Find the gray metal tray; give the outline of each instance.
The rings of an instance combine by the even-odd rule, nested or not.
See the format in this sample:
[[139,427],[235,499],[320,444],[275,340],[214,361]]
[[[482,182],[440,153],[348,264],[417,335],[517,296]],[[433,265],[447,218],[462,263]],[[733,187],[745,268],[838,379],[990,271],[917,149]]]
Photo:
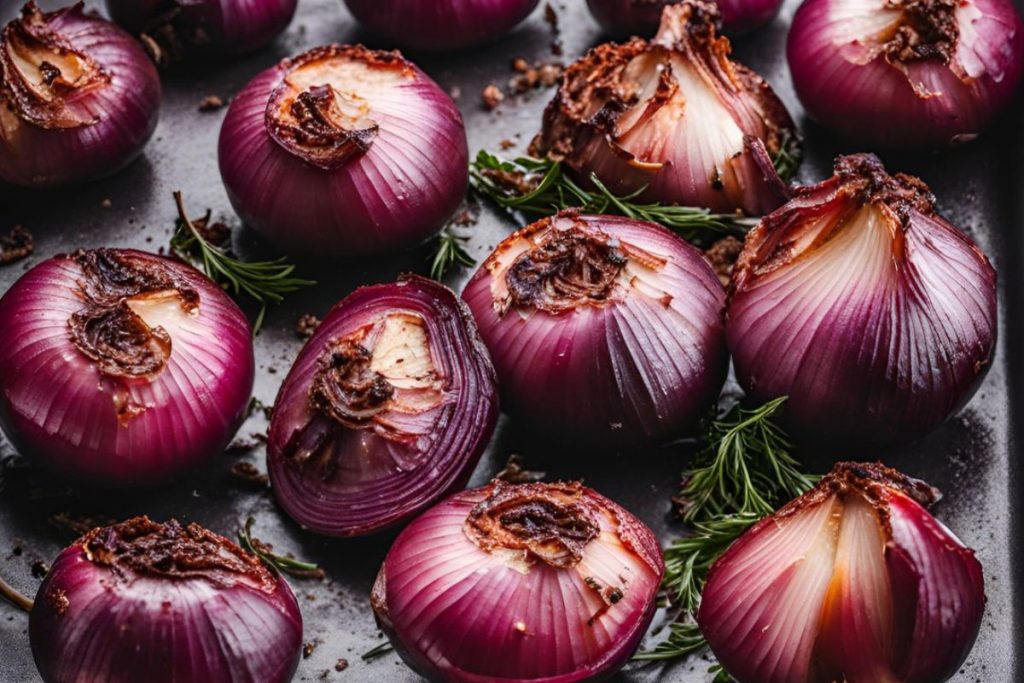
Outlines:
[[[994,261],[1000,276],[1000,340],[993,368],[970,405],[925,440],[900,451],[864,453],[938,486],[946,493],[936,513],[977,551],[985,569],[988,608],[978,642],[956,682],[1002,683],[1024,680],[1024,659],[1019,655],[1024,629],[1024,599],[1017,588],[1024,580],[1024,546],[1016,542],[1023,527],[1014,517],[1024,472],[1016,460],[1024,434],[1024,360],[1011,350],[1024,348],[1024,126],[1020,101],[999,127],[971,145],[941,154],[909,156],[882,155],[891,169],[917,173],[931,185],[946,216],[973,236]],[[257,536],[325,568],[328,580],[292,581],[304,613],[306,641],[318,644],[298,669],[296,681],[417,681],[394,654],[365,663],[359,656],[382,642],[367,603],[371,583],[393,536],[341,541],[305,533],[278,511],[269,492],[246,491],[228,475],[235,456],[225,456],[189,479],[156,491],[112,496],[63,491],[38,470],[4,471],[0,497],[0,575],[31,596],[40,582],[29,571],[34,560],[51,561],[76,535],[49,522],[54,513],[121,518],[139,514],[196,521],[231,537],[245,517],[255,515]],[[222,112],[200,113],[197,105],[205,95],[232,96],[256,72],[293,53],[327,42],[373,41],[362,35],[340,0],[300,0],[299,16],[273,46],[231,64],[212,65],[166,78],[161,122],[143,157],[113,179],[69,191],[44,193],[0,187],[0,231],[22,223],[36,235],[36,254],[27,262],[0,269],[1,293],[32,263],[80,247],[119,246],[153,250],[166,245],[175,219],[171,191],[182,189],[194,215],[207,207],[234,220],[217,171],[216,144]],[[683,532],[670,515],[670,501],[689,453],[684,445],[591,462],[546,449],[503,418],[494,442],[472,478],[476,486],[500,470],[510,452],[524,454],[528,466],[565,478],[580,478],[636,513],[666,541]],[[480,50],[445,56],[410,55],[445,88],[456,93],[468,126],[471,151],[497,148],[500,139],[517,139],[520,152],[538,128],[540,111],[552,93],[539,90],[487,113],[480,105],[480,90],[490,82],[505,85],[513,57],[550,61],[553,34],[540,9],[513,33]],[[293,328],[301,313],[321,314],[358,285],[391,280],[404,271],[426,270],[427,249],[373,262],[336,263],[304,269],[321,284],[270,311],[264,331],[255,339],[258,365],[255,395],[269,405],[301,344]],[[832,157],[845,150],[804,117],[792,89],[784,59],[785,34],[798,0],[789,0],[780,17],[769,27],[736,43],[737,58],[764,74],[793,112],[806,136],[807,157],[798,179],[812,183],[830,174]],[[25,683],[38,680],[28,644],[26,615],[0,601],[0,682]],[[582,0],[556,1],[566,61],[602,39]],[[707,680],[708,661],[698,660],[661,666],[632,667],[615,680],[690,683]],[[480,260],[515,225],[505,216],[485,207],[471,243],[471,254]],[[251,231],[241,230],[236,238],[243,253],[267,254]],[[0,20],[7,21],[21,5],[21,0],[0,0]],[[257,414],[242,428],[241,435],[264,430],[266,422]],[[454,272],[449,283],[459,289],[470,272]],[[242,457],[263,468],[262,449]],[[806,460],[829,462],[829,453],[803,454]],[[333,670],[339,657],[349,660],[345,672]],[[0,438],[0,455],[11,455],[11,447]],[[51,0],[40,4],[50,9],[66,3]]]

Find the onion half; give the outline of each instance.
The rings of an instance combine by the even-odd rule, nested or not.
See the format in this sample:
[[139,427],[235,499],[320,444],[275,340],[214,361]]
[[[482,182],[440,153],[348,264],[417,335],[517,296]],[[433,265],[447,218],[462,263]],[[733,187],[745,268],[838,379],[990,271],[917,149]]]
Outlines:
[[138,156],[156,128],[161,92],[159,77],[146,55],[130,35],[106,20],[84,12],[82,3],[46,14],[32,0],[23,7],[20,17],[9,22],[0,33],[0,181],[26,187],[46,187],[93,180],[115,173]]
[[260,73],[234,99],[222,127],[219,145],[220,170],[232,203],[241,218],[285,251],[325,256],[389,251],[413,246],[438,231],[451,216],[465,195],[468,178],[468,150],[463,120],[454,102],[425,74],[396,52],[371,51],[361,46],[333,45],[314,49]]
[[718,397],[728,366],[723,324],[724,292],[720,282],[699,251],[662,227],[625,218],[564,212],[522,229],[502,242],[468,283],[462,296],[473,312],[498,371],[503,398],[511,413],[534,430],[565,441],[600,448],[617,448],[667,440],[693,426]]
[[379,624],[408,665],[424,677],[453,683],[522,682],[566,683],[604,680],[620,668],[635,651],[653,616],[664,563],[654,534],[627,511],[592,490],[575,483],[512,485],[497,481],[487,486],[457,494],[417,518],[400,534],[385,559],[370,598]]
[[486,447],[495,426],[498,410],[494,371],[469,312],[452,291],[434,281],[412,275],[396,283],[361,288],[335,306],[301,352],[279,392],[269,432],[268,468],[277,501],[295,521],[316,532],[333,536],[355,536],[371,533],[407,520],[452,491],[464,485]]
[[804,441],[822,441],[840,447],[889,445],[921,438],[971,397],[989,367],[996,338],[996,274],[986,257],[971,240],[936,213],[933,197],[922,180],[902,174],[888,175],[876,156],[863,154],[838,158],[833,178],[799,191],[793,201],[767,217],[750,233],[733,274],[732,291],[727,316],[727,337],[739,382],[755,402],[788,395],[785,417],[790,432]]
[[234,302],[210,280],[186,264],[134,250],[97,249],[44,260],[18,280],[0,300],[0,329],[5,330],[6,342],[0,345],[0,424],[18,451],[34,457],[60,474],[93,484],[117,486],[156,482],[181,475],[222,452],[243,420],[255,376],[250,324]]
[[[588,7],[595,18],[606,32],[617,37],[627,37],[631,35],[647,36],[654,33],[658,27],[663,8],[667,5],[679,3],[681,0],[587,0]],[[715,3],[721,11],[723,31],[730,35],[740,35],[756,29],[770,22],[778,14],[783,0],[716,0]]]

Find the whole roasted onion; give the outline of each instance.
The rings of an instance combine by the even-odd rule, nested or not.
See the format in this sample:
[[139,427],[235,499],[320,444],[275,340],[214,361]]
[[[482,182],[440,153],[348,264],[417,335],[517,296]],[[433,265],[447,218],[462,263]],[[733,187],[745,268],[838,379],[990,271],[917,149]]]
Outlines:
[[796,91],[809,114],[824,126],[869,145],[897,147],[941,147],[975,138],[1009,104],[1024,71],[1024,26],[1011,0],[807,0],[796,14],[788,38],[788,59]]
[[661,226],[613,216],[590,216],[564,212],[524,228],[502,242],[466,286],[463,296],[472,310],[495,363],[504,400],[509,410],[532,430],[576,444],[608,449],[668,440],[693,426],[718,397],[728,366],[723,327],[724,290],[701,253]]
[[180,262],[133,250],[100,249],[47,259],[22,276],[0,300],[0,326],[7,340],[0,347],[0,425],[19,451],[32,456],[64,476],[98,485],[126,485],[155,482],[181,475],[222,452],[243,419],[255,376],[250,327],[244,315],[219,287],[199,272]]
[[285,581],[229,540],[194,524],[156,523],[144,516],[111,526],[93,529],[60,554],[40,587],[30,618],[30,638],[35,661],[44,683],[180,683],[187,682],[250,683],[288,683],[297,668],[302,640],[302,619],[296,599]]
[[131,37],[115,25],[99,17],[83,12],[83,3],[45,14],[32,0],[25,5],[20,16],[0,30],[0,181],[28,187],[54,186],[97,179],[119,170],[138,156],[156,128],[161,95],[159,77],[145,53]]
[[712,565],[702,596],[697,622],[720,663],[740,683],[822,683],[826,681],[942,683],[954,675],[969,652],[978,633],[985,605],[982,567],[970,550],[923,507],[937,500],[937,490],[879,464],[840,463],[815,488],[748,530]]
[[[632,35],[651,35],[658,27],[663,9],[666,5],[675,4],[681,0],[587,0],[588,7],[595,18],[605,31],[617,37],[626,37]],[[781,0],[716,0],[716,4],[721,11],[723,31],[730,35],[739,35],[756,29],[772,20],[777,15],[782,4]]]
[[575,483],[510,485],[497,480],[488,486],[458,493],[420,516],[403,530],[388,553],[373,589],[371,600],[379,624],[407,664],[427,679],[457,683],[482,683],[486,681],[563,683],[606,680],[632,656],[652,618],[664,564],[653,532],[627,511],[590,489]]
[[986,257],[971,240],[936,213],[933,196],[921,180],[904,174],[888,175],[876,156],[863,154],[838,158],[833,177],[815,186],[801,189],[791,202],[767,217],[750,233],[735,269],[727,320],[728,342],[739,382],[755,402],[788,395],[785,417],[790,431],[805,441],[824,441],[836,446],[879,446],[908,441],[925,435],[970,398],[986,372],[994,350],[996,331],[996,274]]
[[651,42],[636,38],[627,43],[599,45],[567,69],[558,92],[546,109],[542,133],[531,143],[531,154],[561,159],[584,181],[593,174],[616,194],[640,193],[640,200],[705,207],[717,212],[741,211],[749,215],[760,215],[780,206],[789,194],[772,160],[778,155],[798,156],[799,138],[788,112],[765,81],[753,71],[729,59],[729,39],[716,37],[719,9],[705,0],[689,0],[665,8],[659,33]]
[[233,206],[242,218],[283,250],[323,256],[389,251],[412,246],[438,231],[454,212],[465,193],[468,176],[468,150],[463,120],[453,101],[428,76],[396,52],[371,51],[361,46],[329,46],[317,48],[282,62],[256,76],[233,101],[221,130],[219,148],[220,170]]
[[268,468],[278,502],[293,519],[313,531],[334,536],[364,535],[404,521],[464,485],[486,447],[495,426],[498,410],[494,371],[469,312],[452,291],[434,281],[412,275],[395,283],[361,288],[335,306],[301,352],[279,392],[269,432]]

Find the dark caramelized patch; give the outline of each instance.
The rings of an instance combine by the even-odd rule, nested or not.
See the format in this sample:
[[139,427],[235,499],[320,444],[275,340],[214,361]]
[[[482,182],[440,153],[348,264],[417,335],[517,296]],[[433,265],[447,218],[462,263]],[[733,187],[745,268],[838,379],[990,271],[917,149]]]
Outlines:
[[951,61],[955,53],[959,36],[959,27],[957,23],[955,13],[959,4],[958,0],[888,0],[886,4],[888,8],[901,10],[903,14],[901,23],[893,35],[883,46],[884,53],[892,61],[907,62],[935,59],[947,65]]
[[292,122],[276,121],[272,129],[273,137],[288,150],[300,153],[306,161],[326,170],[337,168],[352,156],[367,152],[380,129],[374,121],[351,121],[340,109],[338,99],[340,95],[330,86],[315,86],[297,96],[290,107]]
[[315,408],[344,426],[353,427],[362,426],[376,414],[386,409],[395,392],[394,387],[382,376],[370,368],[373,354],[351,336],[333,341],[322,357],[310,391],[310,399]]
[[935,212],[935,198],[926,184],[917,177],[900,173],[889,175],[879,158],[873,154],[853,154],[840,157],[836,160],[834,170],[843,188],[859,197],[863,203],[877,203],[886,205],[896,214],[905,230],[908,226],[911,214],[916,212],[932,216]]

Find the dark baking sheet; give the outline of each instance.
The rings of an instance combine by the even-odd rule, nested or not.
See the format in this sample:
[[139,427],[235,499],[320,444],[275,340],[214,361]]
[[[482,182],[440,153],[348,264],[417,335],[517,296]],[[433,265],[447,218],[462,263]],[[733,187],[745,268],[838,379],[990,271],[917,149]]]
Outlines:
[[[883,155],[890,168],[919,174],[931,185],[945,214],[974,237],[993,259],[1000,274],[1000,339],[994,366],[977,395],[963,411],[918,445],[892,453],[864,453],[931,482],[946,493],[936,513],[977,551],[985,569],[988,610],[977,644],[955,681],[997,683],[1024,680],[1024,663],[1018,653],[1024,628],[1024,601],[1015,589],[1024,579],[1024,551],[1019,543],[1021,526],[1014,516],[1023,471],[1016,461],[1024,431],[1020,413],[1024,394],[1021,356],[1024,295],[1024,134],[1020,101],[999,127],[975,143],[951,152],[910,157]],[[95,496],[62,488],[36,469],[7,468],[0,483],[0,575],[31,596],[40,582],[30,571],[34,560],[52,560],[76,535],[50,521],[56,513],[121,519],[136,514],[195,521],[230,536],[248,515],[256,516],[255,534],[282,550],[322,564],[327,581],[292,581],[304,613],[305,639],[318,645],[300,665],[296,681],[417,681],[394,654],[366,663],[359,656],[381,642],[366,601],[372,581],[392,536],[340,541],[305,533],[278,511],[269,492],[247,491],[228,475],[238,457],[226,455],[188,480],[154,492]],[[72,191],[43,193],[0,187],[0,232],[22,223],[36,235],[36,253],[29,261],[0,269],[1,293],[32,263],[78,247],[123,246],[154,250],[167,244],[175,216],[170,192],[182,189],[194,214],[207,207],[233,220],[217,171],[216,141],[223,112],[201,114],[196,108],[204,95],[232,96],[257,71],[292,53],[329,41],[374,41],[361,34],[339,0],[301,0],[299,14],[288,31],[271,47],[232,64],[214,65],[167,78],[160,126],[142,158],[114,178]],[[524,455],[528,466],[563,478],[581,478],[639,515],[666,541],[682,532],[670,515],[670,501],[689,452],[685,444],[593,462],[545,448],[503,418],[494,442],[474,475],[473,485],[487,481],[513,452]],[[539,113],[551,93],[542,91],[506,102],[495,113],[482,110],[479,95],[486,83],[506,84],[513,57],[550,61],[554,35],[540,9],[516,31],[481,50],[448,56],[411,56],[442,85],[454,93],[467,121],[471,151],[496,148],[501,139],[518,140],[520,152],[538,127]],[[256,343],[258,366],[255,395],[269,405],[301,344],[293,329],[301,313],[321,314],[358,285],[390,280],[403,271],[426,269],[427,249],[374,262],[338,263],[304,268],[321,283],[272,310]],[[796,116],[807,138],[807,158],[798,177],[810,183],[829,174],[833,155],[845,150],[803,117],[792,90],[784,60],[785,31],[798,2],[791,0],[773,25],[735,44],[738,57],[767,77]],[[0,682],[38,681],[28,644],[26,615],[0,601]],[[602,39],[581,0],[555,2],[567,61]],[[633,667],[616,681],[708,681],[706,661]],[[515,225],[506,217],[485,207],[471,243],[470,253],[480,259]],[[266,254],[266,249],[250,231],[241,230],[236,238],[243,253]],[[0,20],[8,21],[22,0],[0,0]],[[239,434],[263,431],[266,422],[257,414]],[[260,449],[239,457],[264,468]],[[470,273],[453,272],[449,284],[460,288]],[[830,455],[802,453],[804,459],[827,463]],[[0,437],[0,456],[10,456],[12,448]],[[333,670],[339,657],[349,660],[345,672]],[[64,4],[59,0],[39,3],[48,9]]]

